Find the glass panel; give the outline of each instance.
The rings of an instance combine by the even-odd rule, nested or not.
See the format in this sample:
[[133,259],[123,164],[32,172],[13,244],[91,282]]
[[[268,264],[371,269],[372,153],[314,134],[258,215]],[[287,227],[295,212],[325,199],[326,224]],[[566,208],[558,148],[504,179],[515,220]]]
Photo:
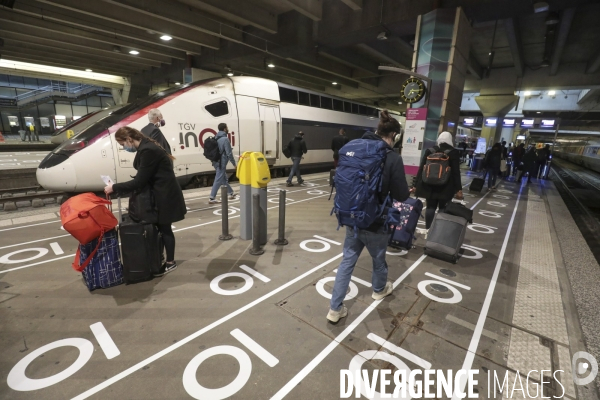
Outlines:
[[337,111],[344,111],[344,105],[343,101],[335,99],[333,99],[333,109]]
[[320,95],[310,94],[310,106],[313,107],[320,107]]
[[282,87],[279,87],[280,101],[285,102],[298,104],[298,92],[295,90],[290,89]]
[[358,114],[359,112],[359,106],[356,104],[352,103],[352,110],[351,112],[355,114]]
[[299,104],[302,105],[309,106],[310,104],[310,100],[309,95],[308,93],[299,91],[298,93],[299,97]]
[[224,100],[205,106],[206,111],[207,111],[214,117],[218,117],[229,114],[228,103]]
[[332,99],[327,97],[321,96],[321,107],[325,109],[332,109],[333,107],[332,103]]

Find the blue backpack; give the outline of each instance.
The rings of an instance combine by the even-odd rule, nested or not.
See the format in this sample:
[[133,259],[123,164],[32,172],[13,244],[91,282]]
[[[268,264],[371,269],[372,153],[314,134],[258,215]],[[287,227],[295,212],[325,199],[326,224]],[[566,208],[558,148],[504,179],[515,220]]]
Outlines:
[[336,192],[332,214],[335,213],[339,222],[338,229],[342,226],[352,227],[356,230],[368,228],[371,224],[381,217],[389,202],[389,198],[383,205],[379,203],[379,193],[381,192],[383,171],[386,158],[389,148],[385,142],[381,140],[356,139],[343,146],[339,152],[339,160],[335,176],[335,182]]

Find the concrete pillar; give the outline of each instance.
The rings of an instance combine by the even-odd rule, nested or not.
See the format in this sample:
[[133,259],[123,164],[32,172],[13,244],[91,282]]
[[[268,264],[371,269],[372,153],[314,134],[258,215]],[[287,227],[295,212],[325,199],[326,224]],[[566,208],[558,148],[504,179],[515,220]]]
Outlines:
[[423,149],[431,147],[436,140],[439,133],[445,130],[455,134],[458,121],[469,57],[471,28],[469,21],[460,7],[453,9],[437,9],[419,17],[413,64],[413,70],[429,77],[432,81],[427,94],[428,99],[414,104],[410,108],[428,107]]
[[[504,95],[482,95],[475,97],[475,99],[484,117],[484,124],[481,133],[481,137],[485,137],[489,147],[500,140],[502,131],[502,120],[508,112],[511,109],[517,104],[518,96],[512,94],[510,95]],[[487,118],[496,118],[497,120],[496,126],[486,126],[485,122]]]

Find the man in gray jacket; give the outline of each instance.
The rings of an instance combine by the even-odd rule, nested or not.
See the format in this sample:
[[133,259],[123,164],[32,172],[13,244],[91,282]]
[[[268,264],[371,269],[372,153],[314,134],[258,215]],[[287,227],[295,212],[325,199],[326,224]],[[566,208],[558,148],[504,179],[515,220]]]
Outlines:
[[214,204],[222,202],[216,198],[219,189],[222,185],[226,185],[228,190],[229,199],[235,199],[236,197],[235,193],[228,182],[228,177],[226,173],[226,168],[229,161],[231,162],[234,168],[238,168],[233,154],[232,149],[228,136],[228,128],[225,123],[221,123],[217,126],[219,131],[215,137],[217,141],[219,152],[221,158],[219,162],[213,162],[213,166],[215,169],[216,173],[209,200],[209,204]]

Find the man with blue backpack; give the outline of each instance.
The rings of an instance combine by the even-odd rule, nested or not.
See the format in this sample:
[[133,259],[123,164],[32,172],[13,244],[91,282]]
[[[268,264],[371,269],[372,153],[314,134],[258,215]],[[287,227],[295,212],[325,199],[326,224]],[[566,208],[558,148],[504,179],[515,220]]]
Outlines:
[[369,132],[364,134],[362,138],[351,141],[339,150],[339,162],[335,177],[336,193],[334,209],[340,226],[346,226],[346,235],[343,252],[344,256],[337,273],[327,318],[330,322],[335,323],[347,316],[348,310],[343,304],[354,268],[362,250],[366,247],[372,258],[373,265],[372,284],[374,291],[371,298],[380,300],[392,293],[393,287],[392,283],[387,281],[388,267],[385,259],[387,248],[391,233],[387,216],[392,200],[405,201],[410,194],[404,171],[403,161],[400,155],[392,151],[394,138],[401,130],[399,122],[390,116],[386,109],[380,113],[380,120],[376,134]]

